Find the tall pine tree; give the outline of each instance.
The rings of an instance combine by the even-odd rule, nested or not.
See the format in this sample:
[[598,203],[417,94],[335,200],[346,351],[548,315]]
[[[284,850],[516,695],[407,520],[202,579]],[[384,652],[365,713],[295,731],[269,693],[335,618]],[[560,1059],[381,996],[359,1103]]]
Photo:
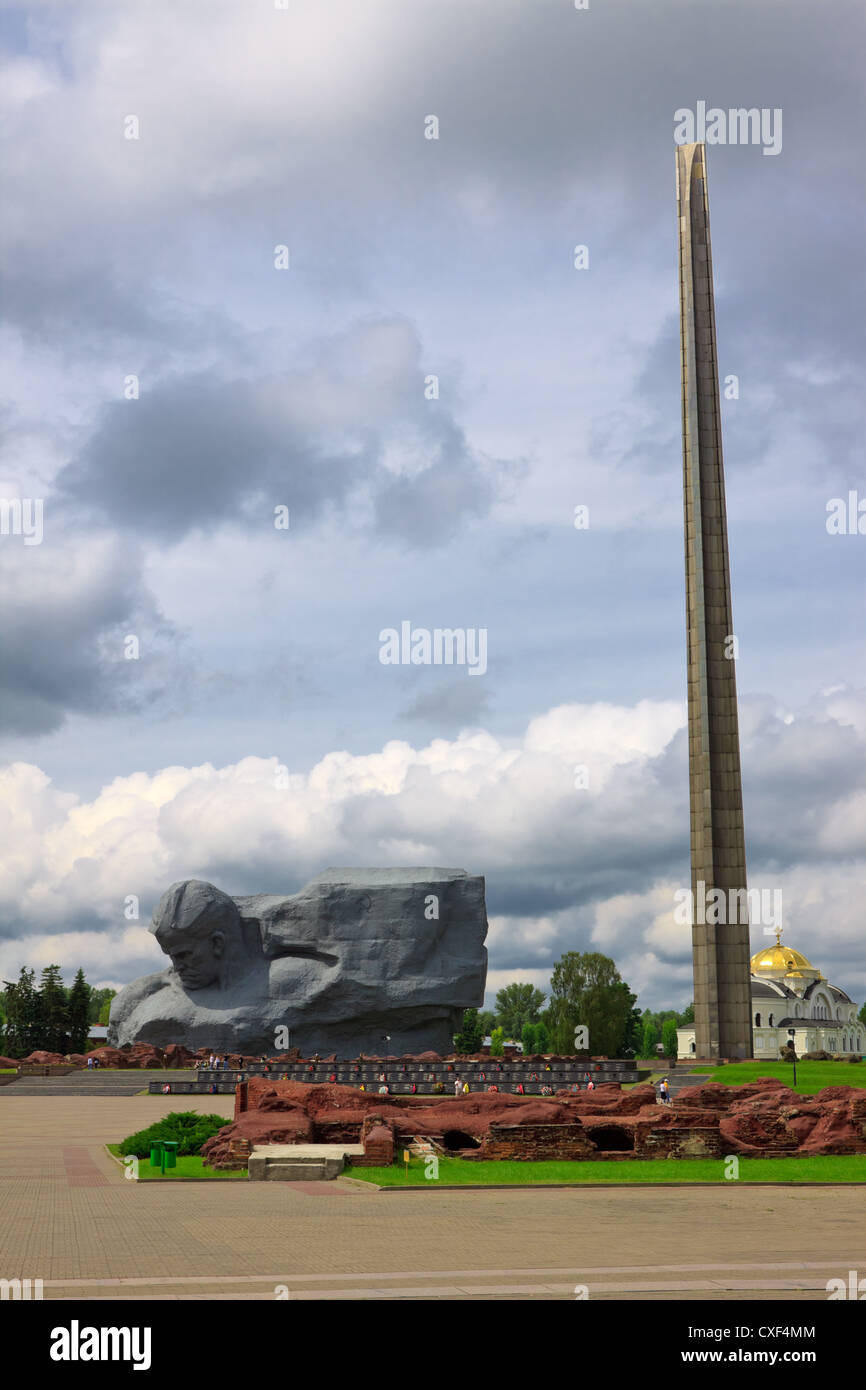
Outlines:
[[34,971],[22,966],[18,982],[6,982],[6,1036],[4,1046],[9,1055],[15,1058],[23,1058],[43,1046],[43,1013],[41,996],[34,983]]
[[42,1000],[44,1039],[41,1045],[47,1051],[65,1054],[69,1047],[69,1028],[67,999],[61,976],[60,966],[55,964],[43,968],[40,989],[40,996]]
[[89,1029],[90,988],[86,982],[83,969],[79,968],[69,994],[68,1007],[69,1051],[75,1053],[85,1053]]

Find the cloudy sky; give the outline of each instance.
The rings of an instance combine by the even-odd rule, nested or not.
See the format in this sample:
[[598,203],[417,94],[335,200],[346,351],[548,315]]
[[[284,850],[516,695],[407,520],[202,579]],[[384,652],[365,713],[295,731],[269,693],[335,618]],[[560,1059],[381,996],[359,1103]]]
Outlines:
[[[43,499],[41,544],[5,525],[0,557],[0,978],[53,961],[115,987],[164,962],[146,928],[155,898],[176,878],[203,877],[234,893],[294,891],[326,865],[452,865],[487,875],[492,990],[515,977],[546,987],[552,962],[567,949],[610,953],[645,1007],[684,1006],[691,997],[690,936],[672,914],[689,869],[674,131],[678,109],[754,107],[774,113],[782,148],[722,143],[708,149],[720,373],[737,379],[723,411],[750,883],[782,890],[786,937],[859,1001],[866,999],[866,534],[828,534],[828,502],[866,492],[863,452],[863,5],[782,0],[589,0],[326,0],[83,0],[2,5],[2,499]],[[379,632],[403,624],[487,632],[487,667],[382,664]]]

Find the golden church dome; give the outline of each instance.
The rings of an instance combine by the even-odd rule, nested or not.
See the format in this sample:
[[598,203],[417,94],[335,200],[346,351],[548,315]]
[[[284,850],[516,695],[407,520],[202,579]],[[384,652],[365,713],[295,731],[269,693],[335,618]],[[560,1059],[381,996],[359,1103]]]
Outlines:
[[773,973],[798,974],[804,969],[813,974],[818,973],[806,957],[798,951],[781,943],[781,931],[777,930],[777,940],[775,946],[763,948],[752,956],[750,964],[750,973],[755,974]]

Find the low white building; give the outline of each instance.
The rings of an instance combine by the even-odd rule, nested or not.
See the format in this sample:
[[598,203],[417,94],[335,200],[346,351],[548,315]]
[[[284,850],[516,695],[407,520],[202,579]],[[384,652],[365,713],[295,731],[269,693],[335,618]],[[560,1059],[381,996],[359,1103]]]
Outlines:
[[[858,1018],[858,1007],[842,989],[833,985],[799,952],[781,943],[781,930],[776,931],[776,945],[759,950],[750,961],[754,1055],[756,1059],[778,1060],[780,1049],[790,1041],[789,1029],[794,1028],[794,1045],[798,1055],[819,1050],[841,1054],[852,1053],[862,1055],[866,1044],[866,1028]],[[696,1053],[694,1024],[678,1028],[678,1059],[687,1059]]]

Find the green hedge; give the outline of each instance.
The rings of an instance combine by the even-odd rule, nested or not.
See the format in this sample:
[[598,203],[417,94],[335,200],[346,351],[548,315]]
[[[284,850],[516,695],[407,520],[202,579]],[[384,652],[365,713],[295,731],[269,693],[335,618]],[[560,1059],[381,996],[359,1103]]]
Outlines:
[[199,1155],[202,1145],[219,1130],[232,1122],[221,1115],[205,1115],[194,1112],[172,1112],[149,1127],[126,1138],[118,1147],[122,1155],[134,1155],[140,1158],[149,1157],[151,1145],[158,1140],[178,1142],[178,1156]]

